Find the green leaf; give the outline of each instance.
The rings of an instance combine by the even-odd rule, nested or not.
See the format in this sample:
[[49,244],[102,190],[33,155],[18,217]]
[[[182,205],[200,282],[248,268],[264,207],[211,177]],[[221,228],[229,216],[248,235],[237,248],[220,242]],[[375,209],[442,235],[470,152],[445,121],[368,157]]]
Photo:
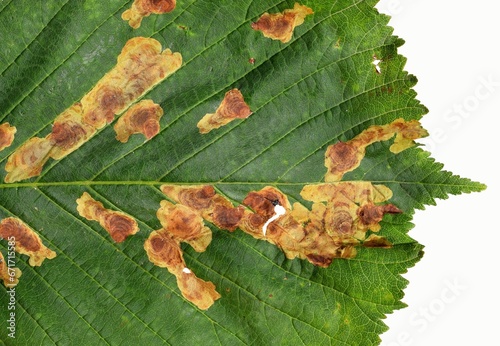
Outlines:
[[[134,135],[126,145],[117,141],[111,125],[104,128],[78,150],[59,161],[50,160],[39,177],[10,184],[0,183],[0,218],[19,217],[39,234],[44,244],[58,254],[38,267],[31,267],[26,256],[17,254],[14,260],[23,273],[15,290],[15,340],[8,336],[9,303],[12,295],[6,289],[0,296],[0,341],[7,345],[44,344],[84,344],[257,345],[372,345],[381,342],[378,336],[388,328],[381,320],[389,313],[405,306],[401,301],[407,282],[401,275],[421,258],[423,246],[407,236],[414,211],[449,195],[482,190],[484,185],[448,173],[423,150],[417,146],[394,155],[388,150],[392,140],[369,145],[359,168],[343,176],[346,181],[367,181],[388,186],[394,193],[390,201],[404,212],[383,217],[381,234],[395,245],[390,249],[360,248],[355,259],[335,259],[329,268],[319,268],[302,259],[288,260],[276,246],[255,239],[239,230],[231,233],[210,225],[214,239],[203,254],[183,245],[185,260],[198,277],[214,283],[222,297],[207,311],[200,310],[181,296],[173,275],[149,261],[143,245],[151,231],[161,228],[155,213],[164,197],[159,188],[162,183],[210,184],[238,205],[249,192],[270,185],[286,193],[291,201],[304,202],[300,196],[303,185],[322,182],[325,174],[324,155],[328,145],[351,139],[372,125],[385,125],[398,118],[418,121],[428,110],[415,99],[416,78],[403,70],[406,59],[396,53],[403,40],[393,36],[387,17],[374,10],[375,0],[303,1],[315,11],[294,32],[291,42],[272,41],[250,27],[264,12],[274,13],[293,7],[293,1],[236,1],[178,0],[174,12],[146,17],[136,31],[120,18],[132,1],[117,0],[35,1],[0,1],[0,123],[8,122],[18,128],[13,145],[0,152],[2,173],[9,154],[31,137],[46,137],[56,116],[83,97],[114,64],[127,39],[138,36],[152,37],[183,57],[183,67],[144,96],[162,105],[161,133],[149,141]],[[81,218],[76,209],[76,199],[87,191],[107,207],[125,212],[138,220],[140,232],[117,245],[97,223]],[[234,87],[240,89],[254,114],[201,136],[196,125],[204,114],[215,111],[226,92]],[[0,251],[6,256],[8,245],[0,240]],[[373,63],[375,57],[381,60],[378,74]]]

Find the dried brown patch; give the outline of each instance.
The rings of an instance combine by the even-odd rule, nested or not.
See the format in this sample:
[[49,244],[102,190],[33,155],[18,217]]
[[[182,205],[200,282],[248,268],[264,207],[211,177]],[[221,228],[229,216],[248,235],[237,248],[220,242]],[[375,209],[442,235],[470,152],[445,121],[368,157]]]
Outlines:
[[96,133],[96,129],[92,126],[84,123],[82,116],[83,112],[82,105],[78,102],[73,105],[62,113],[55,119],[51,134],[46,137],[51,143],[53,147],[50,152],[50,156],[54,159],[59,160],[77,149],[92,137]]
[[180,204],[175,205],[167,201],[162,201],[160,209],[157,212],[157,216],[161,223],[163,228],[178,240],[190,244],[196,251],[201,252],[205,250],[212,240],[212,233],[210,229],[204,225],[203,219],[198,212],[190,208]]
[[52,259],[56,257],[56,253],[45,246],[43,244],[38,234],[22,221],[18,218],[10,217],[2,220],[0,224],[0,237],[6,239],[13,237],[15,241],[15,251],[19,253],[28,255],[30,258],[28,263],[32,266],[40,266],[45,259]]
[[[55,119],[51,133],[44,138],[33,137],[18,148],[9,158],[5,168],[8,173],[5,178],[5,182],[14,182],[39,175],[44,165],[50,157],[56,160],[61,159],[78,148],[92,137],[96,132],[114,119],[115,115],[120,114],[147,91],[180,68],[182,61],[182,56],[178,53],[172,53],[169,49],[161,50],[161,44],[152,38],[136,37],[128,40],[117,59],[117,65],[108,72],[82,99],[63,112]],[[142,132],[148,139],[158,133],[159,125],[154,118],[158,116],[161,108],[153,107],[152,115],[143,116],[143,112],[131,120],[124,120],[132,128],[121,131],[120,138],[125,139],[126,131],[131,133]]]
[[171,273],[176,276],[178,286],[184,298],[196,305],[200,309],[205,310],[209,308],[215,301],[220,298],[220,294],[215,290],[215,286],[211,282],[207,282],[198,278],[191,270],[187,268],[178,239],[166,229],[162,229],[157,231],[153,231],[145,242],[144,247],[148,255],[149,260],[156,265],[167,269]]
[[391,152],[398,153],[414,145],[414,140],[428,135],[427,131],[422,128],[419,122],[415,120],[407,121],[400,118],[390,124],[381,126],[377,125],[371,126],[365,130],[348,142],[339,142],[328,147],[325,156],[325,165],[327,168],[327,173],[325,177],[325,181],[330,182],[340,181],[345,173],[352,171],[358,167],[365,155],[365,151],[366,147],[376,142],[389,140],[396,134],[394,141],[390,148]]
[[122,19],[129,22],[130,26],[135,29],[139,28],[143,18],[148,16],[151,14],[162,14],[170,12],[174,10],[176,5],[176,0],[135,0],[130,9],[126,10],[122,15]]
[[157,104],[150,100],[143,100],[129,108],[125,114],[119,118],[114,127],[114,129],[117,135],[116,139],[124,143],[128,141],[129,137],[133,134],[142,133],[148,141],[150,139],[159,133],[160,127],[159,121],[163,113],[163,109]]
[[197,126],[199,129],[200,133],[204,134],[210,132],[211,130],[216,129],[236,119],[242,119],[246,118],[252,114],[249,106],[245,103],[242,93],[237,89],[232,89],[226,93],[222,102],[215,113],[208,113],[198,122]]
[[81,217],[85,217],[86,219],[99,222],[102,227],[107,231],[115,242],[122,242],[129,236],[137,233],[139,230],[136,220],[130,216],[124,213],[104,208],[103,204],[95,200],[85,191],[80,198],[76,200],[77,204],[77,210]]
[[17,130],[16,127],[12,126],[8,123],[4,123],[0,125],[0,151],[10,146],[14,140],[14,136]]
[[300,25],[303,23],[306,16],[314,13],[312,9],[304,5],[300,5],[299,3],[295,3],[293,9],[287,9],[280,13],[273,14],[265,13],[255,22],[251,25],[254,30],[257,30],[262,32],[264,36],[275,40],[279,40],[284,43],[289,42],[293,34],[295,27]]

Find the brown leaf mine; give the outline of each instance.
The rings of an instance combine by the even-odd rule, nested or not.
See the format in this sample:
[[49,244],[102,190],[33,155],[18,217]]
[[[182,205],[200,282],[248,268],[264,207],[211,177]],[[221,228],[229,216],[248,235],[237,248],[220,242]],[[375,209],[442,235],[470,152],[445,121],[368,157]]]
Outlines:
[[15,242],[15,251],[21,254],[27,254],[30,258],[28,263],[32,266],[40,266],[45,259],[52,259],[56,257],[56,253],[43,245],[41,240],[37,233],[22,221],[18,218],[10,217],[2,220],[0,224],[0,237],[6,239],[13,237]]
[[212,239],[212,233],[210,229],[204,225],[203,218],[195,211],[190,208],[180,204],[175,205],[167,201],[161,201],[161,207],[157,212],[157,216],[161,223],[163,228],[169,232],[175,239],[189,244],[198,252],[204,252]]
[[162,14],[170,12],[174,10],[176,5],[176,0],[135,0],[130,9],[126,10],[122,15],[122,19],[129,22],[129,24],[132,28],[136,29],[140,27],[142,19],[152,14]]
[[136,220],[124,213],[104,208],[103,204],[95,200],[85,191],[80,198],[76,200],[77,204],[77,210],[79,214],[89,220],[96,221],[107,231],[115,242],[122,242],[129,236],[137,233],[139,230]]
[[215,290],[215,286],[212,282],[207,282],[199,278],[189,269],[186,266],[178,240],[166,229],[162,229],[157,231],[153,231],[145,242],[144,247],[148,255],[149,260],[154,264],[160,267],[166,268],[171,273],[176,276],[178,286],[184,298],[196,305],[200,309],[205,310],[212,306],[215,301],[220,298],[220,294]]
[[300,25],[303,23],[306,16],[314,13],[312,9],[304,5],[295,2],[293,9],[287,9],[280,13],[273,14],[265,13],[255,22],[251,25],[254,30],[257,30],[262,32],[264,36],[275,40],[279,40],[284,43],[290,41],[295,27]]
[[163,109],[157,104],[150,100],[143,100],[128,109],[126,113],[120,117],[114,126],[114,129],[117,135],[116,138],[121,142],[126,143],[132,134],[142,133],[146,137],[147,141],[160,132],[160,125],[159,120],[163,114]]
[[6,287],[13,287],[17,285],[19,281],[19,277],[20,277],[22,273],[20,269],[18,268],[9,267],[6,262],[1,252],[0,253],[0,279],[4,281],[3,282]]
[[50,152],[50,156],[54,159],[59,160],[77,149],[88,140],[96,133],[96,129],[92,126],[84,123],[82,117],[83,111],[81,103],[75,103],[56,118],[53,125],[52,132],[46,138],[50,141],[53,146]]
[[325,165],[327,168],[327,173],[325,177],[325,182],[331,182],[340,181],[345,173],[352,171],[358,167],[365,155],[365,151],[366,147],[376,142],[389,140],[396,134],[394,141],[390,148],[391,153],[398,153],[414,145],[414,140],[428,135],[427,131],[421,127],[420,123],[416,120],[406,121],[400,118],[390,124],[381,126],[377,125],[371,126],[349,141],[345,142],[339,142],[328,147],[325,156]]
[[169,49],[161,50],[161,45],[157,40],[150,38],[136,37],[128,40],[117,59],[117,65],[105,75],[89,93],[82,98],[83,114],[84,122],[98,129],[113,120],[115,114],[119,114],[144,93],[180,68],[183,59],[179,53],[172,53]]
[[236,119],[244,119],[251,115],[252,113],[249,107],[245,102],[242,93],[237,89],[232,89],[226,93],[222,102],[215,113],[208,113],[198,122],[197,126],[199,129],[200,133],[204,134],[209,132],[214,129],[216,129]]
[[[182,61],[182,56],[178,53],[172,53],[169,49],[161,50],[161,44],[152,38],[136,37],[128,40],[117,59],[117,65],[113,68],[78,102],[74,104],[56,117],[51,133],[44,138],[33,137],[18,148],[9,158],[5,168],[8,173],[5,178],[5,182],[15,182],[39,175],[44,165],[50,157],[56,160],[61,159],[78,148],[96,134],[98,130],[114,120],[115,115],[120,114],[147,91],[180,68]],[[147,110],[145,114],[141,111],[131,119],[124,120],[126,130],[121,130],[119,135],[124,141],[127,137],[126,133],[142,132],[148,139],[158,133],[159,127],[154,118],[161,116],[159,108],[146,106]],[[145,103],[139,103],[140,107],[144,107]]]
[[0,125],[0,151],[10,146],[14,140],[14,136],[17,130],[16,127],[12,126],[8,123],[4,123]]

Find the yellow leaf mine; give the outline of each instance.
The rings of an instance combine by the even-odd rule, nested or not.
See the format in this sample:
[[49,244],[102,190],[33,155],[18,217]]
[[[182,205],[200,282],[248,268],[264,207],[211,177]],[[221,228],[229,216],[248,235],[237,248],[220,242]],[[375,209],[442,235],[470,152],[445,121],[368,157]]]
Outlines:
[[32,266],[40,266],[45,259],[52,259],[56,257],[56,253],[43,245],[41,240],[37,233],[22,221],[19,218],[9,217],[2,220],[0,224],[0,237],[6,239],[13,237],[15,241],[15,251],[21,254],[27,254],[30,258],[28,263]]
[[414,140],[428,135],[427,131],[421,127],[420,123],[416,120],[406,121],[400,118],[390,124],[381,126],[377,125],[371,126],[349,141],[345,142],[339,142],[328,147],[325,156],[325,164],[327,171],[325,178],[325,182],[331,182],[340,181],[345,173],[352,171],[358,167],[365,155],[365,151],[366,147],[376,142],[389,140],[396,134],[394,141],[390,148],[391,153],[398,153],[414,145]]
[[0,253],[0,279],[4,281],[3,282],[6,287],[13,287],[17,285],[19,281],[19,277],[20,277],[22,273],[20,269],[19,268],[15,268],[9,267],[8,266],[1,252]]
[[8,123],[2,123],[4,124],[0,124],[0,151],[10,146],[14,140],[14,136],[17,130],[16,127],[12,126]]
[[[5,168],[8,173],[5,178],[5,183],[14,182],[26,179],[40,174],[44,165],[49,158],[59,160],[75,150],[92,137],[100,129],[114,120],[115,115],[120,114],[147,91],[180,68],[182,61],[182,56],[178,53],[172,53],[169,49],[161,50],[161,43],[151,38],[136,37],[128,40],[117,59],[117,65],[112,69],[78,102],[74,104],[56,117],[51,133],[44,138],[34,137],[18,148],[9,158]],[[152,128],[149,120],[139,131],[144,133],[147,137],[155,134],[156,129]],[[124,138],[125,134],[121,134],[119,138]],[[139,130],[134,127],[133,131]]]
[[157,104],[150,100],[142,100],[128,109],[126,113],[120,117],[114,126],[114,129],[117,135],[116,137],[120,142],[126,143],[131,135],[139,133],[143,134],[146,138],[148,140],[158,134],[160,129],[160,125],[159,120],[163,114],[162,108]]
[[103,204],[95,200],[85,191],[80,198],[76,200],[77,204],[77,210],[79,214],[89,220],[98,222],[110,235],[115,242],[123,242],[128,236],[136,234],[139,230],[136,220],[130,216],[124,213],[104,208]]
[[135,0],[130,9],[126,10],[122,15],[122,19],[129,22],[129,24],[132,28],[136,29],[140,27],[142,19],[152,14],[162,14],[170,12],[174,10],[176,5],[176,0]]
[[280,13],[273,14],[265,13],[255,22],[251,25],[254,30],[258,30],[262,32],[264,36],[275,40],[279,40],[284,43],[290,41],[295,27],[300,25],[303,23],[306,16],[314,13],[312,9],[304,5],[295,2],[293,9],[287,9]]
[[252,113],[249,107],[245,102],[242,93],[237,89],[232,89],[226,93],[223,100],[215,113],[208,113],[198,122],[197,126],[199,129],[200,133],[204,134],[210,132],[211,130],[216,129],[236,119],[244,119],[251,115]]

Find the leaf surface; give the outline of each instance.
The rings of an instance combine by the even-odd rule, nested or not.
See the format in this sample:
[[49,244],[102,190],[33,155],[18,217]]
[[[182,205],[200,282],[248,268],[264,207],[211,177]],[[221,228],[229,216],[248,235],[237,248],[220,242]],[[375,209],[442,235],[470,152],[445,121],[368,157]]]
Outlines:
[[[428,110],[415,99],[416,78],[403,70],[406,59],[396,53],[403,40],[393,36],[387,17],[374,10],[375,1],[304,1],[314,12],[295,30],[289,43],[270,40],[250,27],[264,12],[275,13],[293,7],[293,1],[178,1],[174,12],[144,18],[139,29],[133,30],[120,16],[131,5],[131,1],[20,1],[0,2],[0,123],[8,122],[18,128],[13,145],[0,152],[1,173],[9,155],[30,137],[48,135],[55,117],[83,97],[116,62],[116,58],[127,40],[137,36],[152,37],[183,57],[183,66],[145,96],[162,106],[161,133],[148,142],[134,134],[126,144],[117,141],[112,126],[106,126],[78,150],[59,161],[50,160],[39,177],[10,184],[0,183],[0,219],[16,216],[37,231],[44,243],[58,255],[37,268],[28,265],[27,256],[16,256],[16,265],[24,272],[16,289],[16,339],[9,338],[6,326],[0,327],[0,339],[6,344],[85,344],[256,345],[370,345],[380,343],[378,335],[387,329],[382,320],[388,313],[405,306],[401,301],[407,282],[401,275],[421,258],[423,247],[407,235],[414,211],[449,195],[482,190],[485,186],[447,172],[418,146],[393,155],[389,150],[392,140],[370,144],[359,168],[344,175],[343,181],[367,181],[388,186],[394,194],[390,201],[404,213],[384,216],[380,233],[394,245],[391,249],[359,248],[356,258],[334,260],[330,268],[318,268],[303,260],[287,260],[279,248],[236,230],[233,234],[210,225],[214,237],[206,252],[198,253],[183,245],[185,260],[197,276],[214,283],[222,297],[205,312],[183,299],[173,275],[149,262],[143,246],[150,232],[161,227],[155,213],[164,197],[159,188],[162,183],[210,184],[238,205],[249,192],[271,185],[287,194],[291,202],[306,203],[299,194],[304,185],[323,182],[325,173],[324,154],[330,144],[351,139],[372,125],[385,125],[399,118],[418,121]],[[76,199],[86,191],[109,207],[137,218],[140,232],[117,245],[97,223],[83,219],[76,210]],[[239,88],[254,114],[202,135],[195,124],[207,113],[213,113],[228,90]],[[7,321],[9,294],[0,294],[0,320]],[[1,240],[0,247],[5,256],[8,244]],[[380,58],[380,74],[372,62]]]

